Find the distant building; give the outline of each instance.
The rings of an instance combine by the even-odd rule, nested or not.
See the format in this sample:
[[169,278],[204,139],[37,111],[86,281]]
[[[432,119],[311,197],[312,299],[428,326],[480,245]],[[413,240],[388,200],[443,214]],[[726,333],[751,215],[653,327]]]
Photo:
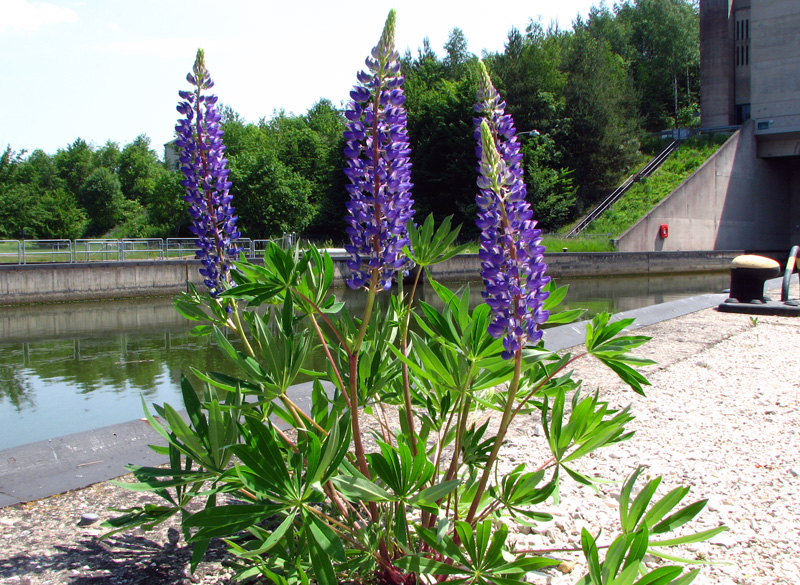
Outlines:
[[800,0],[700,0],[701,114],[701,126],[706,129],[725,128],[736,131],[723,147],[645,217],[618,238],[619,251],[741,250],[771,252],[777,257],[784,256],[792,245],[800,245]]
[[168,169],[173,170],[179,170],[180,166],[180,162],[179,160],[180,154],[176,145],[176,139],[174,139],[169,142],[164,144],[164,160]]
[[708,127],[739,125],[750,119],[754,120],[759,157],[800,156],[800,0],[700,0],[701,56],[701,126]]

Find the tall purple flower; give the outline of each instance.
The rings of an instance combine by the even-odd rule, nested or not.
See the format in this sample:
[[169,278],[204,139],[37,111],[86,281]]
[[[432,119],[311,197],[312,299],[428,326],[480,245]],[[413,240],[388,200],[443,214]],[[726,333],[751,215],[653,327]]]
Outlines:
[[182,100],[177,107],[178,112],[186,117],[178,120],[176,145],[180,150],[181,169],[186,179],[180,182],[186,189],[185,200],[191,204],[190,213],[193,221],[190,230],[196,236],[198,249],[196,255],[203,265],[200,271],[212,297],[216,297],[228,282],[232,261],[236,259],[241,251],[236,242],[240,235],[236,228],[235,209],[231,206],[232,196],[229,191],[233,184],[227,180],[230,171],[226,168],[225,147],[222,141],[223,132],[219,125],[221,117],[216,108],[217,95],[202,95],[202,91],[212,88],[214,84],[205,66],[203,49],[198,49],[193,71],[186,78],[196,88],[191,91],[179,91]]
[[403,247],[408,244],[406,224],[413,217],[410,176],[411,166],[403,85],[404,79],[400,71],[399,55],[394,48],[395,11],[389,13],[380,41],[366,60],[367,71],[358,73],[358,83],[350,93],[352,100],[345,114],[348,121],[345,130],[347,166],[344,172],[351,182],[347,187],[351,198],[347,205],[347,232],[352,242],[344,248],[352,255],[347,264],[353,273],[346,283],[355,290],[369,284],[374,271],[380,288],[389,289],[396,272],[410,269],[411,261],[403,252]]
[[543,303],[549,294],[542,289],[551,279],[545,275],[546,266],[542,261],[545,249],[541,244],[541,230],[537,229],[532,210],[526,200],[526,192],[521,165],[522,156],[511,116],[504,113],[505,103],[493,86],[482,62],[476,111],[483,116],[476,121],[477,154],[480,162],[478,184],[481,193],[475,198],[479,208],[477,225],[481,230],[481,272],[486,289],[483,295],[493,312],[493,319],[488,332],[496,339],[503,338],[504,358],[509,359],[528,343],[538,341],[543,334],[537,327],[547,320],[549,313],[543,309]]

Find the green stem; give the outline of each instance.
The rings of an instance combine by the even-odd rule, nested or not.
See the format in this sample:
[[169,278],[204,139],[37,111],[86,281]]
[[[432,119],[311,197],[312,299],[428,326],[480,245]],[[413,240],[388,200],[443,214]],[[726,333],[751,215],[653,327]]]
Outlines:
[[323,333],[314,315],[309,313],[309,317],[314,327],[321,342],[324,352],[338,382],[339,388],[343,390],[343,395],[349,409],[350,406],[349,397],[345,391],[345,386],[337,365],[331,354]]
[[583,354],[579,354],[573,357],[569,360],[561,367],[554,371],[546,377],[522,400],[513,413],[512,418],[516,416],[532,397],[539,392],[542,388],[546,384],[573,362],[590,354],[584,353]]
[[295,413],[310,423],[315,428],[323,434],[323,436],[327,436],[328,432],[322,427],[312,418],[289,398],[285,393],[281,398],[285,405],[291,409]]
[[231,301],[233,308],[233,317],[235,321],[235,325],[234,330],[240,339],[249,356],[255,360],[255,354],[245,334],[237,303],[235,301]]
[[490,474],[497,460],[498,454],[502,445],[510,423],[513,417],[514,407],[514,402],[519,386],[521,374],[522,348],[515,353],[515,362],[513,378],[507,396],[506,403],[498,432],[493,447],[486,464],[468,514],[466,518],[466,522],[471,525],[474,520],[484,492],[486,488]]
[[371,277],[366,304],[362,321],[356,340],[353,346],[352,354],[357,356],[367,332],[368,327],[374,308],[376,293],[378,274],[378,269],[373,269],[371,273]]
[[[417,442],[410,390],[409,369],[407,363],[402,363],[402,373],[406,421],[411,442],[412,455],[417,456]],[[410,318],[412,309],[413,301],[422,270],[418,268],[409,298],[404,321],[401,333],[401,351],[404,357],[408,357],[408,351],[407,342]]]
[[284,393],[280,397],[281,401],[291,414],[295,421],[295,424],[298,431],[307,431],[306,427],[295,406],[288,398]]

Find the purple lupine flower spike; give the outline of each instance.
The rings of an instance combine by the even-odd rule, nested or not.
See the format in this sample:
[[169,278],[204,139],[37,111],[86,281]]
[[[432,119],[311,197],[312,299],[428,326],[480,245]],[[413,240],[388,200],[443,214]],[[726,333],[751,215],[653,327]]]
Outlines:
[[483,280],[486,288],[483,295],[493,312],[493,319],[488,331],[495,339],[503,338],[503,357],[508,360],[528,343],[535,343],[543,336],[539,326],[547,320],[549,313],[543,309],[543,304],[549,293],[543,290],[551,278],[545,275],[546,265],[541,261],[545,250],[541,243],[541,230],[537,229],[532,210],[526,200],[526,189],[522,176],[520,145],[515,137],[515,129],[511,116],[504,113],[505,104],[493,86],[482,62],[476,111],[485,117],[476,120],[477,153],[480,162],[478,184],[481,193],[475,198],[479,209],[476,225],[482,230],[480,255]]
[[233,184],[227,180],[230,171],[226,168],[225,147],[222,141],[223,132],[219,125],[221,117],[216,108],[217,95],[202,95],[202,90],[210,89],[214,85],[205,66],[203,49],[198,49],[193,72],[187,75],[187,80],[196,88],[192,91],[179,91],[182,100],[176,108],[184,117],[178,121],[176,145],[180,152],[181,169],[186,179],[180,182],[186,189],[185,200],[191,204],[190,211],[192,225],[189,229],[196,236],[198,249],[196,255],[203,265],[200,271],[212,297],[216,297],[229,283],[229,275],[232,261],[237,259],[241,251],[236,242],[240,235],[236,228],[237,217],[231,204],[232,196],[229,191]]
[[344,171],[351,183],[347,188],[351,198],[347,205],[347,231],[352,243],[344,247],[351,257],[347,264],[353,274],[347,281],[350,288],[358,289],[369,284],[373,271],[377,271],[378,284],[381,289],[390,289],[395,272],[409,270],[412,261],[403,253],[403,247],[409,243],[406,226],[413,216],[410,175],[411,167],[406,111],[404,107],[403,77],[400,71],[399,55],[394,48],[395,11],[389,13],[380,41],[366,61],[367,71],[361,71],[357,77],[359,82],[350,93],[352,100],[345,114],[348,121],[345,128],[347,167]]

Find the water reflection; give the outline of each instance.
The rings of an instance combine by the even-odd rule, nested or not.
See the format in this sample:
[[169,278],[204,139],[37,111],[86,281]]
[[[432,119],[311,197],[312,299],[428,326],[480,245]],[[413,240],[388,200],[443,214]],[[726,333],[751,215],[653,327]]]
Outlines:
[[[181,372],[189,372],[190,368],[233,373],[209,338],[196,338],[189,334],[190,325],[175,312],[168,297],[0,308],[0,449],[142,417],[141,395],[149,402],[181,404],[179,383]],[[707,292],[718,292],[727,285],[727,274],[635,278],[570,279],[569,308],[589,308],[589,316],[604,310],[618,312]],[[365,300],[365,295],[353,291],[337,290],[353,314],[359,314]],[[471,283],[470,300],[472,305],[482,302],[480,283]],[[420,298],[436,305],[432,288],[422,287]]]

